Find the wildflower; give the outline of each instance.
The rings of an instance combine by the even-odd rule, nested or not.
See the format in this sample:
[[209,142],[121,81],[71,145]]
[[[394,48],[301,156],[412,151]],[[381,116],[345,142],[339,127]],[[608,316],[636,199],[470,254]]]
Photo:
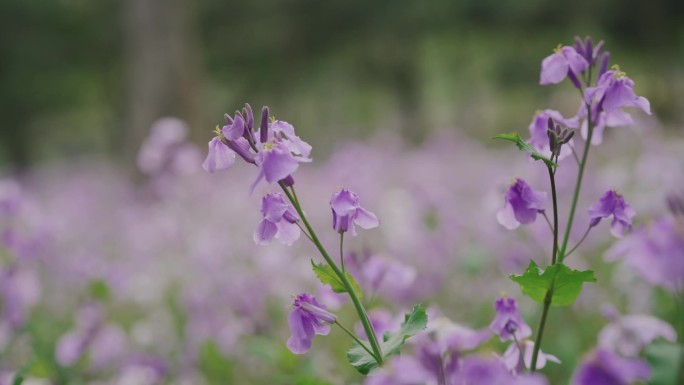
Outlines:
[[586,59],[575,50],[575,48],[568,46],[559,47],[555,49],[553,54],[547,57],[542,61],[542,65],[540,77],[540,84],[543,85],[560,83],[568,76],[574,77],[578,74],[582,73],[589,65]]
[[297,296],[294,301],[293,307],[288,317],[288,321],[291,332],[291,336],[287,342],[287,346],[289,350],[296,354],[301,354],[305,353],[310,349],[314,335],[327,335],[330,331],[330,324],[336,322],[336,316],[325,309],[325,307],[317,302],[312,294],[304,293]]
[[588,358],[583,361],[579,367],[572,381],[571,385],[628,385],[637,380],[645,380],[649,378],[650,372],[648,364],[640,359],[629,359],[621,357],[605,349],[598,349],[590,354]]
[[588,212],[591,220],[590,227],[596,226],[603,218],[607,218],[613,215],[613,221],[611,225],[611,234],[618,238],[622,237],[626,230],[632,231],[632,218],[636,215],[635,211],[630,205],[626,203],[622,195],[613,190],[609,190],[596,202],[589,208]]
[[[529,126],[530,136],[529,144],[546,157],[550,157],[552,155],[550,139],[548,134],[549,126],[549,119],[551,119],[555,122],[560,123],[565,126],[571,128],[579,128],[579,119],[575,117],[566,120],[558,111],[548,109],[539,112],[535,115]],[[572,150],[567,146],[561,148],[559,156],[559,160],[564,158],[571,154]],[[571,140],[568,138],[568,143],[572,144]]]
[[491,330],[500,337],[501,341],[514,340],[520,341],[532,335],[531,329],[522,318],[518,309],[516,299],[505,296],[498,299],[495,303],[496,316],[490,325]]
[[497,219],[500,224],[510,230],[516,229],[521,224],[529,224],[535,221],[537,214],[544,211],[547,195],[546,193],[533,190],[523,179],[516,179],[515,183],[510,186],[505,195],[505,205],[497,214]]
[[359,204],[359,199],[358,195],[346,189],[342,189],[332,195],[330,205],[332,209],[333,217],[333,227],[337,232],[342,233],[349,231],[354,236],[356,235],[355,224],[365,229],[376,228],[379,224],[379,220],[375,214],[363,208]]
[[605,72],[599,79],[595,87],[589,87],[585,90],[584,97],[585,103],[598,105],[602,111],[609,112],[621,107],[631,107],[638,108],[650,115],[650,103],[646,98],[636,95],[633,89],[634,83],[625,73],[620,71],[618,67],[614,66],[612,70]]
[[254,234],[254,241],[258,244],[267,244],[275,237],[284,244],[289,245],[293,244],[300,236],[300,229],[297,223],[299,217],[294,207],[290,204],[286,202],[282,193],[271,193],[266,195],[262,199],[262,206],[261,211],[263,218],[259,224]]
[[677,336],[673,327],[667,323],[655,317],[645,314],[632,314],[634,315],[619,316],[614,319],[599,332],[598,339],[598,343],[601,348],[607,349],[626,357],[635,357],[639,355],[642,349],[654,340],[658,338],[663,338],[671,342],[675,342]]

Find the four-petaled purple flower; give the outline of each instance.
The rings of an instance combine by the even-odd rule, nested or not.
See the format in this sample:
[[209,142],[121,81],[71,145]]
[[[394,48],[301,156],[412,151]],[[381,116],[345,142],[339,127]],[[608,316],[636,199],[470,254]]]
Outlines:
[[265,195],[262,199],[262,206],[261,211],[263,218],[259,224],[254,234],[254,239],[257,244],[267,244],[274,238],[276,238],[286,245],[292,245],[300,236],[300,229],[296,222],[300,219],[294,207],[285,201],[283,194],[277,192]]
[[336,232],[343,233],[349,231],[351,235],[356,236],[355,224],[365,229],[376,228],[379,224],[379,220],[375,214],[363,208],[359,204],[359,198],[357,194],[346,189],[342,189],[334,193],[330,201],[330,205],[332,209],[333,219],[333,227]]
[[233,165],[235,161],[235,152],[222,142],[220,136],[212,138],[208,144],[208,153],[207,157],[203,163],[202,166],[205,171],[213,173],[213,172],[226,169]]
[[648,114],[651,114],[649,101],[646,98],[636,95],[633,89],[635,83],[615,66],[613,69],[603,74],[599,79],[595,87],[590,87],[585,90],[584,97],[586,103],[599,105],[603,111],[610,112],[621,107],[632,107],[640,109]]
[[615,190],[609,190],[596,202],[588,209],[590,220],[590,227],[596,226],[603,218],[607,218],[613,215],[613,221],[611,225],[611,234],[618,238],[622,237],[626,230],[632,231],[632,219],[635,215],[635,211],[630,205],[626,203],[622,195],[618,194]]
[[305,353],[310,349],[314,335],[327,335],[330,331],[330,325],[336,321],[336,316],[327,311],[325,307],[317,302],[313,295],[307,293],[303,293],[295,297],[293,307],[288,317],[288,321],[291,332],[291,336],[286,343],[289,350],[296,354],[301,354]]
[[586,59],[575,50],[575,48],[568,46],[559,46],[552,55],[548,56],[542,61],[542,65],[540,77],[540,84],[543,85],[560,83],[568,76],[576,80],[576,75],[582,73],[589,65]]
[[531,329],[522,318],[518,309],[516,299],[505,296],[498,299],[495,303],[496,316],[490,325],[491,330],[500,337],[501,341],[514,340],[520,341],[532,335]]
[[533,190],[523,179],[516,179],[515,183],[510,186],[505,195],[505,205],[497,214],[497,219],[500,224],[510,230],[516,229],[521,224],[529,224],[534,222],[539,212],[543,212],[547,197],[546,193]]

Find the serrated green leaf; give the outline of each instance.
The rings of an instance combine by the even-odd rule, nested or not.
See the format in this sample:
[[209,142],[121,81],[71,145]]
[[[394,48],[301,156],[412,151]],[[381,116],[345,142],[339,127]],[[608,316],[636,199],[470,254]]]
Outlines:
[[555,306],[567,306],[573,303],[580,293],[582,288],[583,283],[596,281],[593,271],[583,271],[573,270],[561,263],[556,264],[548,267],[542,271],[534,261],[530,261],[530,264],[525,272],[521,275],[511,275],[510,279],[519,284],[523,293],[539,303],[543,303],[548,291],[554,286],[551,304]]
[[508,134],[502,134],[494,136],[493,139],[501,139],[513,142],[522,151],[529,153],[533,159],[537,160],[541,160],[549,167],[554,167],[558,165],[537,151],[536,149],[522,139],[517,132],[513,132]]
[[[333,291],[337,293],[346,293],[347,289],[343,283],[332,268],[331,266],[322,264],[316,264],[312,259],[311,264],[316,275],[323,284],[330,285]],[[362,292],[357,282],[349,272],[346,272],[345,275],[359,299],[362,299]]]
[[[411,313],[405,315],[405,319],[399,331],[394,333],[385,333],[384,340],[380,343],[384,360],[391,356],[399,353],[407,338],[415,335],[426,328],[428,318],[424,306],[417,304],[413,309]],[[353,347],[347,352],[347,356],[350,363],[353,366],[362,374],[367,374],[373,369],[377,367],[377,362],[367,350],[371,350],[370,345],[364,342],[366,349],[355,341]]]

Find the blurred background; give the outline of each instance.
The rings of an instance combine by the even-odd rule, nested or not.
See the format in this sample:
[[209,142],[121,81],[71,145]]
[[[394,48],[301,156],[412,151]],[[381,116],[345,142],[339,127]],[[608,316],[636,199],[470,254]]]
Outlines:
[[[296,172],[298,191],[324,244],[337,246],[338,236],[330,228],[329,194],[342,184],[359,193],[364,205],[383,220],[381,227],[345,241],[345,250],[373,310],[386,318],[398,317],[420,300],[459,324],[485,329],[494,315],[493,302],[505,291],[518,298],[526,321],[535,326],[541,310],[505,277],[522,272],[531,259],[547,262],[550,249],[548,230],[543,220],[510,233],[495,221],[506,188],[515,176],[524,178],[536,189],[548,188],[547,171],[508,146],[494,147],[491,135],[516,130],[525,135],[534,111],[552,107],[568,117],[576,114],[579,95],[569,84],[539,87],[540,62],[560,43],[570,44],[575,35],[604,39],[613,59],[636,83],[636,93],[650,99],[653,116],[637,112],[632,128],[608,128],[605,142],[593,152],[571,240],[580,240],[588,222],[586,208],[608,189],[617,187],[637,210],[636,228],[670,218],[663,198],[667,192],[682,191],[684,181],[684,2],[680,0],[576,0],[572,2],[475,0],[392,1],[388,0],[0,0],[0,385],[22,370],[39,384],[99,385],[208,384],[330,385],[363,383],[364,379],[345,363],[348,339],[336,329],[329,338],[316,338],[312,354],[297,357],[285,348],[290,297],[307,289],[321,298],[351,327],[355,325],[350,306],[319,285],[310,270],[311,247],[303,239],[291,248],[280,245],[255,246],[252,237],[264,186],[247,195],[255,170],[241,164],[224,173],[209,174],[200,169],[213,128],[247,101],[258,111],[266,103],[277,118],[292,122],[301,138],[312,144],[315,163]],[[552,311],[545,344],[565,363],[546,370],[552,384],[567,383],[576,367],[596,345],[598,332],[624,314],[650,314],[676,327],[684,325],[684,315],[661,282],[648,282],[628,263],[606,263],[604,255],[615,243],[604,220],[568,263],[574,268],[596,270],[599,284],[589,285],[575,305]],[[657,385],[670,385],[677,347],[669,336],[646,352]],[[566,209],[576,173],[571,157],[559,171],[558,188]],[[682,264],[676,253],[662,253],[662,272]],[[481,349],[482,354],[500,353],[506,347],[494,338]],[[378,282],[369,268],[388,272]]]
[[[561,42],[568,43],[578,34],[605,40],[621,66],[638,83],[637,93],[649,97],[656,115],[669,127],[681,127],[684,117],[684,3],[677,0],[578,0],[574,2],[450,0],[415,1],[363,0],[308,1],[304,0],[204,0],[191,2],[180,0],[1,0],[0,7],[0,167],[6,171],[42,162],[95,154],[113,158],[132,169],[134,156],[154,119],[172,115],[189,122],[193,142],[204,143],[223,115],[249,102],[256,108],[268,103],[276,116],[294,123],[300,133],[314,144],[319,160],[337,139],[364,139],[377,130],[395,131],[418,143],[430,132],[461,129],[483,138],[495,132],[526,128],[533,110],[552,105],[573,89],[531,86],[538,81],[540,60]],[[562,112],[575,114],[573,104]]]

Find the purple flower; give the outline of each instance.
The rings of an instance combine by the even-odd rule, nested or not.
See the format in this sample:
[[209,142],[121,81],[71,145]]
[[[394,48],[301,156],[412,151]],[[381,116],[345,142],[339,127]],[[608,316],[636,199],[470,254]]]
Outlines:
[[575,50],[575,48],[568,46],[559,46],[552,55],[547,57],[542,61],[540,79],[540,84],[543,85],[560,83],[568,76],[574,76],[582,72],[587,68],[589,64],[586,59]]
[[589,357],[582,362],[572,380],[572,385],[628,385],[637,380],[645,380],[649,378],[650,374],[650,369],[646,362],[639,359],[629,359],[623,358],[607,350],[600,349],[591,353]]
[[584,97],[585,102],[590,104],[599,106],[602,111],[609,112],[622,107],[631,107],[638,108],[650,115],[651,114],[649,101],[645,98],[636,95],[633,89],[635,83],[615,66],[613,69],[604,73],[599,79],[595,87],[589,87],[585,90]]
[[[577,116],[566,120],[558,111],[547,109],[537,113],[528,127],[531,135],[529,142],[535,149],[547,157],[551,156],[551,151],[548,133],[548,119],[551,118],[554,122],[559,123],[570,128],[579,128],[579,120]],[[572,151],[568,145],[561,148],[559,160],[571,155]],[[572,145],[572,139],[568,144]]]
[[222,127],[221,132],[225,138],[229,141],[235,141],[244,135],[246,128],[246,123],[244,119],[240,113],[236,113],[234,119],[229,116],[231,115],[224,115],[228,124]]
[[453,385],[545,385],[549,383],[541,376],[533,374],[529,375],[525,374],[516,376],[512,375],[500,361],[492,358],[484,358],[476,356],[471,356],[464,359],[460,371],[458,380]]
[[202,166],[204,170],[212,173],[216,171],[226,169],[233,165],[235,161],[235,152],[232,150],[225,144],[221,140],[219,136],[212,138],[208,144],[208,153],[207,157],[203,163]]
[[363,208],[359,204],[359,199],[358,195],[346,189],[342,189],[334,194],[329,202],[332,209],[333,217],[333,226],[334,230],[340,233],[349,231],[351,235],[356,236],[355,224],[365,229],[376,228],[379,224],[379,220],[375,214]]
[[618,238],[622,237],[626,230],[632,231],[632,218],[636,215],[635,211],[630,205],[626,203],[622,195],[618,194],[615,190],[609,190],[596,202],[588,209],[590,220],[590,227],[596,226],[603,218],[607,218],[613,215],[613,221],[611,225],[611,234]]
[[521,316],[515,298],[505,296],[498,299],[495,303],[496,316],[490,325],[491,330],[500,337],[501,341],[513,340],[516,339],[520,341],[532,335],[530,327],[524,321]]
[[639,355],[642,349],[656,339],[661,337],[671,342],[675,342],[677,338],[676,332],[672,326],[665,322],[655,317],[645,314],[635,314],[619,317],[604,327],[599,334],[598,339],[598,345],[602,348],[607,349],[626,357],[635,357]]
[[652,285],[659,286],[673,293],[680,292],[684,289],[684,233],[681,218],[673,217],[666,217],[658,220],[640,229],[617,243],[607,252],[605,257],[607,261],[623,260],[647,282]]
[[282,193],[271,193],[266,195],[262,199],[262,206],[261,211],[263,218],[254,233],[254,241],[258,244],[267,244],[274,238],[276,238],[286,245],[292,245],[300,236],[300,229],[297,223],[299,217],[294,207],[290,204],[286,202]]
[[[514,342],[509,345],[507,349],[501,357],[507,369],[514,373],[522,372],[523,370],[522,365],[529,369],[531,366],[535,343],[529,340],[525,340],[519,343],[521,343],[523,350],[522,355],[519,349],[518,344]],[[537,359],[536,368],[541,369],[549,362],[559,363],[561,362],[555,355],[547,354],[540,350]]]
[[315,334],[326,335],[330,332],[330,324],[336,322],[336,316],[325,309],[325,307],[317,302],[313,295],[306,293],[298,295],[295,299],[292,310],[288,317],[288,321],[291,332],[291,336],[286,343],[289,350],[296,354],[302,354],[307,352],[310,348]]
[[537,214],[544,211],[547,195],[545,192],[540,192],[533,190],[523,179],[516,179],[515,183],[510,186],[505,195],[505,205],[497,214],[497,219],[500,224],[510,230],[516,229],[521,224],[529,224],[535,221]]

